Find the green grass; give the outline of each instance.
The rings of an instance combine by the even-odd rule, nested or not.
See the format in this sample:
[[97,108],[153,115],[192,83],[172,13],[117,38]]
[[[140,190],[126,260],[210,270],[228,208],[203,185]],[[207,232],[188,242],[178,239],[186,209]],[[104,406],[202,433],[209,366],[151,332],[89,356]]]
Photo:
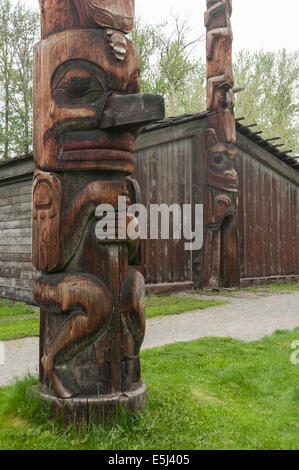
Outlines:
[[267,286],[264,286],[256,288],[251,288],[245,289],[245,291],[254,292],[258,292],[273,293],[287,291],[285,292],[291,291],[299,291],[299,283],[297,282],[288,282],[290,283],[282,282],[278,282]]
[[0,301],[0,340],[4,341],[7,340],[18,339],[26,337],[39,336],[39,311],[35,308],[22,303],[17,303],[10,301]]
[[181,343],[142,352],[143,377],[148,387],[148,407],[135,418],[125,414],[116,422],[102,426],[90,425],[89,430],[63,427],[59,422],[50,420],[48,414],[40,404],[31,400],[27,393],[29,385],[37,382],[30,378],[13,386],[0,389],[0,449],[79,449],[136,450],[150,449],[163,450],[222,449],[299,449],[299,365],[293,366],[290,360],[292,342],[299,339],[299,327],[293,332],[279,332],[258,342],[246,343],[227,338],[206,338],[190,343]]
[[205,300],[201,300],[193,298],[187,297],[187,298],[175,296],[153,297],[155,296],[145,298],[146,314],[147,319],[154,318],[171,315],[180,314],[193,311],[206,309],[212,307],[224,305],[230,303],[225,301]]
[[[0,301],[0,340],[5,341],[30,337],[39,336],[39,310],[21,303],[15,303],[8,301]],[[211,307],[222,305],[228,303],[221,301],[201,300],[190,298],[186,298],[172,296],[168,297],[151,297],[145,299],[147,318],[153,318],[167,315],[180,314],[196,310],[205,309]]]
[[278,282],[269,285],[258,287],[238,289],[222,289],[211,291],[207,291],[199,290],[195,291],[197,294],[209,296],[214,295],[220,295],[230,297],[232,297],[241,293],[254,293],[267,294],[283,292],[290,292],[299,291],[299,282]]

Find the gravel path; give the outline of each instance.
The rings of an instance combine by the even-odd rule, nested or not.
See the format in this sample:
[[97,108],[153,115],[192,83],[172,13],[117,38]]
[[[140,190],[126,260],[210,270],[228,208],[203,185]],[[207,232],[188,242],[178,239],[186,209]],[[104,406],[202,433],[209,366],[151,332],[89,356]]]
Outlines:
[[[143,345],[143,349],[158,347],[171,343],[188,341],[208,336],[223,337],[231,337],[245,341],[257,340],[274,332],[278,329],[291,330],[299,326],[299,291],[265,295],[255,294],[241,294],[237,297],[226,298],[231,304],[180,315],[148,320],[146,337]],[[16,376],[22,377],[29,371],[36,373],[38,366],[38,338],[27,338],[23,340],[5,342],[5,364],[0,366],[0,385],[5,385],[11,382]],[[218,296],[214,298],[220,300],[223,298]]]

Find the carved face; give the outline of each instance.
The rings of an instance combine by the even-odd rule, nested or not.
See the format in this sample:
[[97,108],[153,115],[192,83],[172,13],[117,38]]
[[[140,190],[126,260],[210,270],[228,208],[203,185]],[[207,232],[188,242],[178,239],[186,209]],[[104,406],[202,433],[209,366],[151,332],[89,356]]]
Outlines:
[[216,153],[210,155],[209,167],[208,174],[208,184],[219,189],[228,191],[232,192],[236,192],[238,188],[238,176],[231,159],[228,154],[224,153]]
[[133,30],[134,20],[135,0],[74,0],[80,19],[81,25],[86,28],[91,27],[107,27],[119,30],[123,32],[128,33]]
[[208,129],[207,134],[208,158],[208,171],[207,180],[210,185],[217,188],[228,191],[236,192],[238,188],[238,176],[234,167],[235,161],[235,146],[230,144],[218,142],[216,133],[214,129]]
[[116,169],[125,170],[132,167],[135,137],[124,128],[101,130],[101,120],[104,109],[107,110],[107,97],[112,94],[124,95],[139,92],[139,59],[135,46],[128,40],[121,45],[128,48],[126,54],[121,51],[122,58],[118,60],[104,30],[78,30],[55,34],[38,44],[35,50],[34,133],[34,151],[36,163],[40,169],[50,170],[87,168],[96,169]]

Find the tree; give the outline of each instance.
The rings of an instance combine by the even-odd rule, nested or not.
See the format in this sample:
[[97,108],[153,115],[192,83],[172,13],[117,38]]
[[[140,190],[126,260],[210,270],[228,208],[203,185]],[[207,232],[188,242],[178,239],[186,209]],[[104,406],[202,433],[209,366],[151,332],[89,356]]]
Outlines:
[[12,130],[11,121],[12,112],[11,99],[13,87],[12,86],[13,62],[13,51],[11,47],[11,26],[10,21],[12,8],[9,0],[3,0],[0,6],[0,80],[2,86],[0,116],[1,120],[0,125],[0,155],[5,159],[9,158],[11,148]]
[[277,53],[266,51],[251,52],[247,51],[242,51],[235,57],[234,73],[236,86],[246,88],[243,92],[237,95],[236,112],[236,117],[246,117],[245,123],[249,124],[258,123],[256,130],[262,130],[264,138],[281,137],[281,142],[285,144],[284,150],[292,150],[298,154],[299,150],[299,124],[298,120],[299,114],[298,92],[299,78],[299,52],[288,52],[284,49]]
[[[162,94],[166,100],[166,116],[200,112],[206,109],[205,63],[196,57],[194,49],[205,37],[190,39],[191,35],[188,20],[172,17],[172,33],[168,33],[166,22],[156,25],[144,24],[138,18],[131,38],[139,50],[141,61],[141,91]],[[257,123],[267,138],[279,136],[288,148],[298,153],[299,149],[298,101],[299,53],[283,50],[277,53],[262,51],[257,52],[241,51],[235,58],[234,72],[236,87],[245,87],[245,91],[237,95],[236,117],[246,117],[246,124]],[[12,0],[1,0],[0,5],[0,158],[6,158],[27,152],[31,149],[32,117],[32,81],[33,45],[39,38],[39,13],[25,8],[21,3],[14,7]]]
[[11,0],[3,0],[0,5],[0,80],[2,87],[2,94],[0,94],[0,115],[1,119],[0,128],[0,158],[7,159],[11,157],[29,152],[31,148],[32,136],[32,103],[33,47],[39,36],[39,14],[28,9],[20,3],[14,6]]
[[19,124],[19,131],[15,137],[15,142],[16,148],[19,148],[20,152],[29,153],[32,141],[32,96],[33,74],[33,46],[38,39],[40,19],[39,21],[39,14],[30,10],[26,9],[19,3],[13,12],[12,19],[12,27],[13,33],[12,42],[12,46],[14,54],[14,64],[15,64],[13,77],[14,85],[13,105]]
[[[234,62],[235,87],[244,87],[245,91],[237,95],[236,112],[236,117],[245,117],[247,124],[257,123],[265,138],[269,138],[279,136],[285,145],[282,149],[299,152],[298,100],[299,52],[293,53],[282,50],[277,53],[261,51],[257,52],[242,51],[236,55]],[[164,96],[166,103],[166,112],[168,116],[204,111],[206,107],[205,88],[205,66],[201,60],[194,59],[192,47],[201,40],[189,41],[190,33],[187,21],[174,18],[174,26],[172,34],[168,35],[165,32],[166,23],[157,26],[149,25],[143,25],[139,19],[132,38],[141,52],[142,91],[158,93]]]
[[169,36],[165,31],[166,23],[158,25],[143,25],[138,18],[135,29],[132,35],[132,39],[139,51],[141,59],[141,88],[142,92],[149,92],[161,94],[165,97],[167,115],[197,112],[201,110],[205,100],[205,68],[200,60],[196,60],[192,54],[195,46],[204,38],[201,37],[189,41],[190,31],[187,19],[182,20],[175,16],[173,19],[174,26],[173,31]]
[[156,66],[157,56],[161,43],[161,37],[165,24],[155,25],[155,26],[148,24],[143,25],[139,17],[135,21],[135,26],[130,38],[137,48],[140,56],[140,62],[141,66],[140,69],[141,80],[140,78],[142,92],[146,93],[151,92],[155,89],[156,77]]

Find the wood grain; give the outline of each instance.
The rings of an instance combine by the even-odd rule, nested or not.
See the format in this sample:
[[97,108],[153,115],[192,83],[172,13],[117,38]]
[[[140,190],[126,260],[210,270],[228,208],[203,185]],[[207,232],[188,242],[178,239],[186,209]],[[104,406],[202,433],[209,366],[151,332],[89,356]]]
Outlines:
[[[34,158],[36,165],[32,196],[32,263],[43,275],[35,282],[34,297],[41,310],[40,353],[40,381],[46,396],[66,400],[77,397],[82,409],[72,411],[84,415],[86,398],[105,403],[121,402],[123,394],[133,394],[129,404],[144,405],[145,390],[141,380],[139,354],[145,331],[144,295],[145,291],[144,280],[140,273],[129,269],[129,262],[135,258],[139,242],[117,237],[121,227],[126,230],[131,217],[125,217],[123,226],[116,225],[116,234],[109,240],[98,239],[96,228],[99,222],[97,209],[102,203],[109,207],[109,214],[118,210],[119,197],[125,197],[126,205],[140,199],[138,183],[126,178],[134,171],[135,141],[142,127],[164,117],[164,100],[160,97],[139,94],[139,78],[140,64],[137,50],[125,34],[132,31],[134,16],[134,0],[50,0],[42,0],[41,5],[42,39],[35,49],[34,102]],[[19,286],[26,288],[36,275],[27,274]],[[11,192],[11,204],[21,201],[21,195]],[[10,243],[8,232],[0,241],[8,247]],[[8,265],[1,275],[9,277],[11,272]],[[23,237],[24,247],[28,249],[27,239]]]
[[233,89],[234,83],[232,65],[232,46],[233,36],[230,17],[232,13],[232,0],[207,0],[207,10],[205,16],[205,24],[207,29],[206,44],[207,68],[207,110],[212,113],[208,118],[208,128],[206,132],[205,149],[205,231],[203,257],[203,263],[205,267],[202,280],[202,288],[213,288],[238,286],[240,281],[240,263],[238,225],[238,178],[236,162],[236,126],[234,114],[235,99]]

